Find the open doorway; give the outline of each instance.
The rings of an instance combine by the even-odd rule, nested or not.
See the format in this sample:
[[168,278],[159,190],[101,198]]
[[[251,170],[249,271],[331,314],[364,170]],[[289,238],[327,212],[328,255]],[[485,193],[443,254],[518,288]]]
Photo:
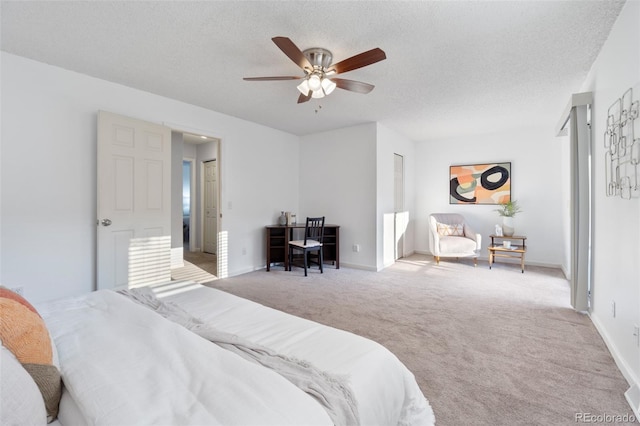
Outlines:
[[195,159],[191,158],[184,158],[182,165],[182,205],[183,219],[182,223],[183,231],[183,252],[188,252],[195,251],[195,239],[191,237],[191,231],[193,227],[191,222],[195,199],[192,196],[192,192],[195,192]]
[[[218,249],[217,244],[212,246],[211,239],[217,243],[221,220],[217,207],[219,203],[220,192],[219,166],[212,170],[205,170],[204,165],[211,162],[218,166],[219,162],[220,140],[209,136],[188,132],[181,132],[182,148],[180,192],[176,195],[181,195],[181,218],[173,217],[176,222],[180,221],[182,233],[181,238],[182,268],[178,268],[172,272],[174,279],[188,279],[200,282],[205,282],[220,277]],[[207,192],[212,194],[213,200],[203,197]],[[213,203],[215,210],[210,208]],[[226,270],[225,264],[222,270]]]

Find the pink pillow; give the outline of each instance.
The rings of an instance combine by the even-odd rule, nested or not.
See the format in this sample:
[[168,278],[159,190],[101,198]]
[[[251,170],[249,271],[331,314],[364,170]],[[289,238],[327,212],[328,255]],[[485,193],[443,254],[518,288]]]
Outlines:
[[21,296],[3,287],[0,287],[0,312],[2,316],[0,323],[0,338],[4,347],[9,349],[22,366],[31,376],[41,393],[45,403],[48,422],[54,421],[57,416],[62,387],[59,369],[54,364],[54,347],[44,321],[33,306]]

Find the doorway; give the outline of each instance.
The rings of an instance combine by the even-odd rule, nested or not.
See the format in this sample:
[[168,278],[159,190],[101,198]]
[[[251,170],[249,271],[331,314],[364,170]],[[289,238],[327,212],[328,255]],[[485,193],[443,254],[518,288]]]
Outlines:
[[193,227],[192,220],[194,216],[195,196],[191,195],[195,192],[195,159],[191,158],[183,158],[182,175],[182,204],[183,220],[182,224],[183,234],[183,252],[189,252],[194,251],[196,247],[195,243],[195,239],[191,234]]
[[[207,282],[222,276],[226,270],[226,265],[220,265],[219,249],[225,250],[225,246],[218,243],[221,227],[219,210],[221,190],[220,170],[220,150],[221,144],[219,139],[199,133],[181,131],[183,144],[182,155],[181,191],[182,203],[181,217],[174,220],[182,220],[182,262],[188,270],[186,274],[188,278],[198,282],[203,281],[208,276]],[[171,272],[175,279],[185,279],[185,274],[176,268]],[[216,168],[204,167],[209,163],[215,164]],[[207,191],[212,198],[204,199]],[[202,277],[198,276],[203,272],[207,272]],[[223,274],[219,273],[222,266]],[[225,256],[222,261],[227,261]]]

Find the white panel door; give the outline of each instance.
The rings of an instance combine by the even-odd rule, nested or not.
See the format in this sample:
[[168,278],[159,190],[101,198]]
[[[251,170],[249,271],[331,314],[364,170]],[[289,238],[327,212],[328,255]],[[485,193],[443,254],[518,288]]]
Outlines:
[[217,246],[217,221],[218,217],[217,206],[217,167],[216,160],[204,162],[204,247],[203,251],[209,253],[216,254]]
[[97,288],[101,289],[128,286],[133,282],[150,282],[170,279],[170,243],[171,233],[170,190],[171,130],[163,126],[99,110],[98,117],[97,178]]

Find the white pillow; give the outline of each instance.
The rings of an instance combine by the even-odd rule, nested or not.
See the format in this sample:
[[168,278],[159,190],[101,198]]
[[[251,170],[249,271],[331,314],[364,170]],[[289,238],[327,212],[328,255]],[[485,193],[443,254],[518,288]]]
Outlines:
[[464,224],[445,224],[436,222],[438,234],[441,236],[464,236]]
[[5,425],[47,425],[47,413],[42,395],[38,387],[32,377],[23,367],[10,350],[1,345],[0,372],[0,424]]

